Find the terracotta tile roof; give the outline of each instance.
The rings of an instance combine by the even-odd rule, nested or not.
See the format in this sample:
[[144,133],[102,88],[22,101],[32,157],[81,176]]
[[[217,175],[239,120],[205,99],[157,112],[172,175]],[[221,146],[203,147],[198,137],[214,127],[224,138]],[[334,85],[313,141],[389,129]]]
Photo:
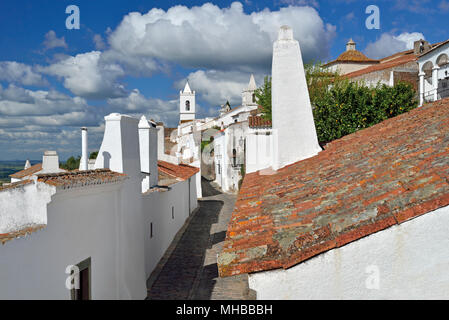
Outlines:
[[223,248],[218,260],[219,274],[223,276],[280,268],[287,268],[328,250],[339,247],[368,235],[449,204],[449,98],[416,109],[368,128],[329,143],[326,149],[315,156],[283,168],[272,175],[261,175],[257,172],[246,175],[234,209]]
[[7,233],[0,233],[0,242],[3,244],[8,241],[12,240],[19,237],[23,237],[39,230],[44,228],[46,226],[44,225],[33,225],[35,226],[30,226],[17,231],[15,231]]
[[351,50],[343,52],[336,60],[334,60],[322,66],[325,67],[338,62],[343,62],[362,63],[379,63],[379,60],[370,59],[367,57],[361,52],[357,50]]
[[272,123],[271,120],[266,120],[259,116],[252,116],[248,117],[248,124],[250,128],[270,128],[272,127]]
[[27,185],[33,182],[29,178],[28,180],[24,180],[0,186],[0,192],[7,190],[18,188],[22,186]]
[[37,163],[39,164],[36,164],[27,169],[25,169],[10,175],[11,178],[21,179],[27,176],[33,175],[33,174],[42,170],[42,163]]
[[181,164],[177,165],[167,162],[159,160],[158,161],[158,170],[164,174],[181,179],[181,180],[185,180],[189,178],[198,172],[199,172],[199,168],[194,167],[186,164]]
[[65,173],[46,174],[38,175],[38,181],[43,182],[50,185],[63,188],[81,187],[83,186],[94,185],[117,182],[126,179],[127,175],[125,174],[114,172],[107,169],[97,169],[95,170],[78,171],[64,172]]
[[416,56],[413,54],[409,54],[407,55],[403,55],[398,57],[379,64],[374,65],[360,70],[349,73],[343,76],[343,78],[351,78],[378,71],[379,71],[395,67],[411,62],[416,61]]

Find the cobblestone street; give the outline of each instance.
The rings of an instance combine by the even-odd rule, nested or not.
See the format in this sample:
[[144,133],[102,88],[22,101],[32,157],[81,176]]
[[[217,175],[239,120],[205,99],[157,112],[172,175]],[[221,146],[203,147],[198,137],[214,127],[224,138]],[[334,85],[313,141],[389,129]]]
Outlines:
[[148,294],[148,299],[191,299],[198,300],[221,299],[255,299],[254,294],[248,289],[247,275],[242,275],[224,278],[218,278],[217,255],[221,250],[226,233],[228,223],[230,219],[236,198],[236,196],[222,193],[209,182],[203,179],[202,183],[203,197],[199,202],[199,209],[190,217],[185,225],[179,232],[147,282]]

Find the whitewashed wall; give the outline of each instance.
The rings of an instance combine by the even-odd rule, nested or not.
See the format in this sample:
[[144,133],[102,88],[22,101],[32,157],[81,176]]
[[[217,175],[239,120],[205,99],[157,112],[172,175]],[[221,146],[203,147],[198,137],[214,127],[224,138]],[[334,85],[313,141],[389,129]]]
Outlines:
[[[143,210],[145,230],[145,262],[146,278],[149,277],[169,246],[176,234],[183,225],[190,214],[197,207],[196,186],[196,177],[192,176],[190,179],[171,185],[168,191],[160,192],[154,192],[143,195]],[[153,225],[153,237],[150,238],[150,228],[151,222]]]
[[[91,256],[91,287],[93,299],[144,298],[146,293],[144,289],[137,292],[132,290],[128,293],[127,286],[119,286],[119,273],[120,261],[115,253],[119,244],[120,234],[117,223],[119,216],[118,210],[120,198],[120,184],[83,188],[76,191],[62,192],[54,195],[51,202],[48,206],[48,224],[45,228],[26,237],[12,240],[0,247],[0,299],[71,299],[70,291],[65,287],[66,280],[68,276],[65,272],[68,265],[75,265]],[[24,201],[18,194],[16,198],[10,200]],[[138,272],[135,276],[139,278]]]
[[[396,226],[392,227],[325,253],[297,265],[289,269],[255,273],[249,275],[249,282],[250,288],[256,290],[258,299],[449,299],[449,239],[448,235],[449,225],[449,207],[444,207]],[[379,281],[377,287],[376,280],[377,273]]]
[[274,149],[274,145],[273,137],[271,129],[264,129],[252,130],[250,129],[247,136],[246,145],[246,173],[254,172],[271,167],[273,165]]

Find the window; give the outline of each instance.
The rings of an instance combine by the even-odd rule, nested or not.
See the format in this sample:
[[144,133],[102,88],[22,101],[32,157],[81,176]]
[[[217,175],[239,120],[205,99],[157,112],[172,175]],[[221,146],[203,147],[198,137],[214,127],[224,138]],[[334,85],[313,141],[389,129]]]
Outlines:
[[185,105],[186,111],[190,111],[190,102],[188,99],[185,103]]
[[77,264],[79,271],[79,275],[77,280],[75,276],[75,281],[79,281],[79,289],[72,289],[71,296],[72,300],[91,300],[91,284],[90,286],[91,280],[91,257]]
[[153,238],[153,224],[151,221],[150,226],[150,239]]
[[255,103],[256,101],[256,96],[254,92],[252,95],[252,103]]
[[172,219],[174,219],[174,208],[172,205]]
[[236,164],[237,155],[235,147],[232,152],[233,165],[235,168]]

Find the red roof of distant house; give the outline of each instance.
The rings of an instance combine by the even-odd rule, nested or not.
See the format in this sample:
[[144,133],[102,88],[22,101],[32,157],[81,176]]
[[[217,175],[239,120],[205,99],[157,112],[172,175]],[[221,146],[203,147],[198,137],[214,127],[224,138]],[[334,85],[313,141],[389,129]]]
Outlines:
[[449,98],[416,109],[368,128],[329,143],[326,149],[316,156],[285,167],[270,175],[262,175],[257,172],[245,176],[228,229],[226,238],[218,263],[220,276],[226,276],[279,268],[288,268],[314,256],[433,210],[449,205]]
[[177,165],[164,161],[158,160],[158,169],[165,174],[178,178],[182,180],[185,180],[189,178],[198,172],[199,172],[199,168],[194,167],[186,164],[181,164]]
[[[343,75],[343,78],[351,78],[363,75],[370,73],[387,69],[402,65],[413,61],[416,61],[417,57],[413,54],[408,54],[406,55],[402,55],[398,57],[372,66]],[[385,58],[386,59],[389,57]]]
[[344,52],[335,60],[323,65],[323,67],[326,67],[331,65],[335,63],[379,63],[379,60],[371,59],[367,57],[361,52],[357,50],[349,50]]
[[258,116],[251,116],[249,117],[248,118],[248,124],[250,128],[270,128],[272,127],[272,123],[271,120],[263,119],[262,117]]
[[32,166],[27,169],[22,170],[10,175],[11,178],[21,179],[27,176],[33,175],[33,174],[42,170],[42,163],[39,163]]

